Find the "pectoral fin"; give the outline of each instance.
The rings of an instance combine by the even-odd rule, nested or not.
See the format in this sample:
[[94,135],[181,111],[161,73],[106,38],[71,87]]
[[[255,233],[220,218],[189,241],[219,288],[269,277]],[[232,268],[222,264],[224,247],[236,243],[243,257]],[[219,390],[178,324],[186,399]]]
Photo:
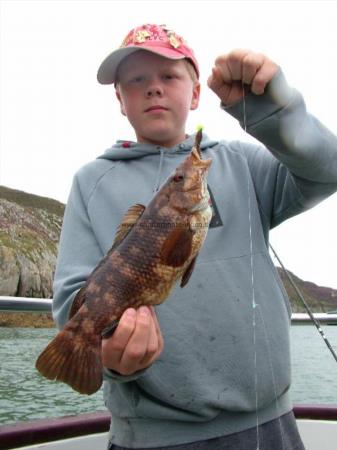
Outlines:
[[176,228],[170,232],[165,241],[162,248],[161,253],[161,259],[164,264],[174,267],[178,267],[184,264],[191,255],[193,235],[195,233],[189,228]]

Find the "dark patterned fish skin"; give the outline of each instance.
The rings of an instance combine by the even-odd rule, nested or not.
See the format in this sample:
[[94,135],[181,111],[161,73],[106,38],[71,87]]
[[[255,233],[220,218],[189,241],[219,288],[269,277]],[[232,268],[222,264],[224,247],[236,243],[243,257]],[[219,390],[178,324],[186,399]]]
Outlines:
[[177,280],[182,279],[181,286],[185,285],[190,275],[189,271],[205,239],[211,217],[206,179],[211,160],[202,160],[198,142],[201,138],[201,131],[197,136],[196,145],[192,151],[158,192],[146,208],[136,205],[121,226],[116,238],[116,242],[106,256],[88,278],[85,285],[76,296],[70,315],[70,319],[64,328],[39,356],[35,367],[47,378],[65,382],[80,393],[91,394],[97,391],[102,384],[101,333],[114,321],[119,318],[128,307],[137,308],[141,305],[158,305],[168,297]]

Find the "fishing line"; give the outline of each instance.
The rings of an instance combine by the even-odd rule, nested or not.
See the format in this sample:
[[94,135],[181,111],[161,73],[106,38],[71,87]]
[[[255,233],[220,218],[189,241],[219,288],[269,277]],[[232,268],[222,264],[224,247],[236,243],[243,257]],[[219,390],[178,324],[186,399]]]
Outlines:
[[[278,419],[280,430],[282,445],[282,449],[284,449],[284,433],[281,421],[281,417],[278,399],[277,396],[275,372],[274,371],[271,354],[270,344],[265,323],[261,309],[255,300],[254,262],[253,249],[252,224],[251,203],[251,198],[250,175],[249,168],[247,167],[248,207],[249,236],[250,244],[250,260],[251,280],[252,300],[253,330],[254,360],[254,374],[255,396],[256,426],[256,450],[260,450],[259,424],[258,405],[258,389],[257,355],[256,338],[256,311],[258,311],[262,322],[264,335],[266,343],[268,356],[268,360],[270,368],[277,413],[278,411]],[[243,108],[243,124],[244,130],[247,134],[246,113],[246,105],[244,83],[242,80]]]
[[324,332],[319,321],[314,316],[304,298],[301,292],[294,281],[290,274],[286,269],[272,246],[269,243],[269,247],[270,247],[275,257],[279,263],[285,274],[301,300],[311,320],[316,327],[335,360],[337,363],[337,356],[329,341]]
[[249,227],[250,249],[250,258],[251,280],[252,301],[253,327],[253,335],[254,357],[254,375],[255,397],[256,425],[256,437],[257,445],[256,450],[259,450],[259,427],[258,404],[258,389],[257,391],[258,384],[257,361],[256,335],[256,311],[257,305],[255,301],[255,292],[254,271],[253,250],[252,229],[251,210],[250,187],[250,181],[248,176],[248,209]]
[[[259,426],[258,403],[258,383],[257,360],[256,335],[256,309],[257,305],[255,301],[255,287],[254,272],[253,249],[252,229],[251,206],[250,183],[250,178],[248,174],[247,178],[248,194],[248,216],[249,228],[250,250],[250,259],[251,281],[252,302],[253,328],[253,335],[254,357],[254,375],[255,397],[256,425],[256,450],[259,450]],[[243,107],[243,117],[244,131],[247,132],[246,121],[246,108],[245,93],[244,84],[242,80]]]

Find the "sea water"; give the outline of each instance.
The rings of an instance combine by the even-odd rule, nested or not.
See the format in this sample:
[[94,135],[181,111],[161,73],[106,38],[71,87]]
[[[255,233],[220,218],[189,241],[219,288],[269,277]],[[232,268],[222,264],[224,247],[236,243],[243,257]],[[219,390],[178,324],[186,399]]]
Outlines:
[[[78,394],[65,384],[52,382],[40,376],[35,369],[35,361],[40,353],[56,333],[56,329],[10,328],[0,328],[0,424],[11,423],[51,417],[56,417],[105,410],[102,390],[91,396],[86,396]],[[291,329],[292,361],[292,397],[293,403],[337,404],[337,364],[327,348],[324,342],[313,325],[293,325]],[[333,347],[337,352],[337,326],[324,326],[325,332]]]

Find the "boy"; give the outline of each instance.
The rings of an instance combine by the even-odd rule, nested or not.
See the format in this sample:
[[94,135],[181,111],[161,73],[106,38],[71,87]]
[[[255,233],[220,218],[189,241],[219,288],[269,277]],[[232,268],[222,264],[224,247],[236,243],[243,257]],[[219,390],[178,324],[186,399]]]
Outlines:
[[[220,98],[222,108],[239,120],[265,146],[212,140],[204,135],[201,145],[203,157],[214,160],[207,180],[214,211],[207,238],[187,288],[177,288],[165,303],[156,309],[144,307],[126,310],[113,336],[102,341],[102,358],[105,369],[105,402],[112,415],[109,449],[151,448],[160,449],[303,449],[293,415],[289,396],[290,376],[289,335],[290,309],[283,287],[268,254],[268,230],[321,201],[337,189],[337,139],[306,111],[302,96],[288,86],[279,67],[265,56],[242,50],[237,50],[216,60],[208,85]],[[65,214],[54,286],[54,316],[61,328],[67,320],[73,299],[91,272],[110,248],[115,231],[129,206],[136,203],[147,204],[161,184],[192,148],[194,137],[185,135],[185,125],[189,110],[197,109],[200,94],[199,67],[193,52],[181,37],[163,26],[144,25],[131,30],[121,46],[104,60],[98,71],[98,81],[103,84],[114,84],[121,110],[134,128],[137,142],[120,141],[96,160],[82,168],[75,176]],[[248,92],[243,102],[243,82]]]

